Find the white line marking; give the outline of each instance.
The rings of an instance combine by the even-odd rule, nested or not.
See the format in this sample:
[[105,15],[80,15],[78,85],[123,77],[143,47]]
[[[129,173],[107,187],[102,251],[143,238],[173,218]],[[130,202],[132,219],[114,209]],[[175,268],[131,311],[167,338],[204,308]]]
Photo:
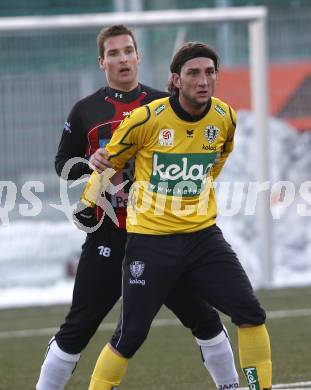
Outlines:
[[304,382],[298,382],[294,383],[282,384],[273,385],[273,388],[291,388],[296,387],[301,388],[301,386],[304,386],[311,385],[311,381],[306,381]]
[[57,332],[59,328],[43,328],[39,329],[20,330],[14,331],[6,331],[0,332],[0,339],[13,338],[32,337],[37,336],[54,335],[56,331]]
[[[6,331],[0,332],[0,339],[13,338],[33,337],[40,336],[53,335],[58,332],[59,328],[43,328],[39,329],[18,330],[14,331]],[[157,319],[153,321],[152,326],[155,327],[171,326],[182,325],[178,319]],[[112,323],[106,323],[101,325],[98,329],[100,331],[104,331],[109,330],[113,331],[117,325],[116,321]]]
[[[272,389],[276,389],[285,390],[289,389],[292,390],[301,390],[299,389],[310,390],[311,388],[309,387],[304,387],[311,385],[311,381],[304,381],[306,382],[301,382],[282,384],[276,384],[272,386]],[[244,388],[240,388],[240,390],[249,390],[249,387],[242,387]]]
[[267,317],[270,319],[288,318],[295,317],[299,317],[310,316],[311,314],[311,308],[304,308],[302,309],[289,310],[285,310],[273,311],[267,312]]
[[[32,329],[9,331],[4,331],[0,332],[0,339],[12,338],[33,337],[39,336],[54,335],[60,328],[42,328],[40,329]],[[311,308],[305,308],[303,309],[287,310],[271,311],[267,312],[267,319],[276,319],[289,318],[311,316]],[[172,326],[180,325],[180,321],[177,319],[155,319],[152,324],[153,327]],[[115,322],[111,323],[105,323],[100,326],[98,330],[103,331],[110,330],[114,330],[117,324]],[[227,319],[225,317],[225,322]]]

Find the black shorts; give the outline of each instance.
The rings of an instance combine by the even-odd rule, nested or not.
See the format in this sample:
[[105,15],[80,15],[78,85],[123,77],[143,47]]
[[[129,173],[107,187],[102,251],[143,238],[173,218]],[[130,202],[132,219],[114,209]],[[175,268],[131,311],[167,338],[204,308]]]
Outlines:
[[123,264],[123,299],[122,310],[118,326],[112,338],[111,343],[124,357],[131,357],[146,338],[153,319],[176,283],[185,282],[204,299],[229,316],[236,325],[247,324],[259,325],[265,323],[265,313],[254,294],[250,281],[231,247],[225,240],[220,229],[216,225],[204,230],[193,233],[170,235],[154,235],[128,234],[125,260]]
[[62,350],[68,353],[75,354],[79,353],[84,349],[104,318],[112,308],[121,296],[122,262],[124,255],[126,239],[126,230],[107,228],[104,229],[100,228],[96,232],[87,235],[86,241],[84,242],[77,270],[75,281],[71,308],[64,322],[61,326],[60,330],[55,336],[57,343]]
[[[64,322],[55,337],[60,348],[65,352],[75,354],[80,353],[87,345],[102,321],[121,296],[122,272],[122,262],[124,255],[126,240],[126,231],[104,226],[94,233],[88,235],[82,247],[82,251],[76,275],[71,308]],[[193,291],[186,281],[181,280],[174,287],[166,299],[165,305],[171,309],[184,325],[191,330],[193,335],[201,339],[209,339],[217,335],[223,329],[218,313],[202,299],[197,291]]]

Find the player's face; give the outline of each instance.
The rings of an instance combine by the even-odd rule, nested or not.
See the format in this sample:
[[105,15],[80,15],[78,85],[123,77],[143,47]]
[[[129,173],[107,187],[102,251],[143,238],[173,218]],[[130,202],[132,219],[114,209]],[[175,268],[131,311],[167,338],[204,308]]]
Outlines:
[[176,87],[179,88],[179,100],[184,109],[190,112],[203,111],[208,101],[214,93],[217,78],[217,74],[213,60],[209,58],[201,57],[194,58],[186,62],[181,69],[180,75],[176,74],[173,75],[173,81]]
[[117,36],[111,37],[106,40],[104,46],[105,52],[104,58],[99,58],[100,67],[105,70],[107,81],[110,87],[120,90],[129,91],[137,86],[138,80],[138,71],[139,57],[137,53],[131,35],[119,35]]

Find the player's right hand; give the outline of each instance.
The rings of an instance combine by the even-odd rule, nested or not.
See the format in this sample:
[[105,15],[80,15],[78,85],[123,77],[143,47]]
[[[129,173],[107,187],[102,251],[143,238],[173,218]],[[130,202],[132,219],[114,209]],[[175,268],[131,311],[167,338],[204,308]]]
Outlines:
[[109,155],[109,154],[105,149],[101,148],[100,148],[95,151],[95,152],[90,158],[89,162],[90,168],[94,170],[99,173],[102,173],[105,169],[113,167],[109,160],[108,161]]
[[98,223],[98,222],[95,216],[95,209],[91,207],[87,207],[83,202],[79,201],[76,207],[73,212],[73,221],[76,226],[81,230],[86,232],[89,233],[91,228],[95,227]]

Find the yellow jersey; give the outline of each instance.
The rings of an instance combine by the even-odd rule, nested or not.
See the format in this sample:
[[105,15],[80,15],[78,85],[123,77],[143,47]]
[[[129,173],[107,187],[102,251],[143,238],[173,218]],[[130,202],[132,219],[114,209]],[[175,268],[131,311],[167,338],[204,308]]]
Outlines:
[[116,170],[122,169],[127,161],[135,156],[135,179],[130,191],[129,198],[126,227],[128,232],[147,234],[164,234],[187,233],[201,230],[215,224],[217,209],[213,181],[218,175],[233,147],[233,140],[236,123],[236,115],[233,109],[219,99],[212,97],[204,114],[197,118],[193,118],[182,109],[176,99],[166,97],[134,110],[123,121],[114,133],[110,141],[105,148],[110,155],[109,159]]

